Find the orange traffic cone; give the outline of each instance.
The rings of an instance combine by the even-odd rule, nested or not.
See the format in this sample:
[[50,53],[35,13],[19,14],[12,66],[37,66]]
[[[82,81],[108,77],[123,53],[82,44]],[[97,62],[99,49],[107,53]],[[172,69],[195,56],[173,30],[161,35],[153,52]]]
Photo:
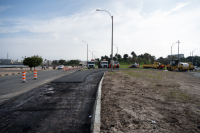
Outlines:
[[24,72],[26,71],[22,72],[22,82],[20,83],[26,83],[27,82],[26,79],[26,72]]
[[34,70],[34,79],[32,80],[37,80],[37,70]]

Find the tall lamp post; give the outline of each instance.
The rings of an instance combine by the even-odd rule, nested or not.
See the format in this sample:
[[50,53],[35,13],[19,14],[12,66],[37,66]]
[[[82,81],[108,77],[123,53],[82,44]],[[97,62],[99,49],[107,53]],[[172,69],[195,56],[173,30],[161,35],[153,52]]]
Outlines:
[[192,65],[193,63],[193,52],[199,48],[197,48],[193,50],[192,53]]
[[87,44],[87,66],[88,64],[88,46],[87,42],[83,41],[84,42]]
[[110,17],[111,15],[112,23],[112,33],[111,46],[111,71],[113,71],[113,17],[108,11],[104,10],[96,9],[96,11],[107,11],[105,12],[109,13]]
[[93,52],[97,52],[96,51],[92,51],[88,50],[92,53],[92,60],[93,58]]
[[116,46],[117,50],[117,56],[118,54],[118,48],[116,44],[112,44]]
[[172,59],[172,48],[175,43],[177,43],[176,41],[171,47],[171,61]]

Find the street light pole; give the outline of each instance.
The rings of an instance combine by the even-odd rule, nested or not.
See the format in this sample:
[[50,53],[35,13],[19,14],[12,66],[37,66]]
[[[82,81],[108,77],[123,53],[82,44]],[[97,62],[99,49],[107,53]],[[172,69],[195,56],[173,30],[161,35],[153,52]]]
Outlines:
[[113,17],[108,11],[104,10],[96,9],[96,11],[105,11],[110,14],[112,21],[112,33],[111,46],[111,71],[113,71]]
[[84,42],[87,44],[87,66],[88,64],[88,46],[87,42],[83,41]]
[[193,50],[192,53],[192,65],[193,63],[193,51],[195,51],[197,49],[199,48],[197,48]]
[[116,44],[112,44],[116,46],[117,50],[117,56],[118,54],[118,48]]
[[92,60],[93,58],[93,52],[97,52],[96,51],[92,51],[88,50],[92,53]]
[[179,42],[180,44],[179,39],[177,43],[178,43],[178,62],[179,60]]
[[176,41],[171,47],[171,61],[172,59],[172,48],[175,43],[177,43]]

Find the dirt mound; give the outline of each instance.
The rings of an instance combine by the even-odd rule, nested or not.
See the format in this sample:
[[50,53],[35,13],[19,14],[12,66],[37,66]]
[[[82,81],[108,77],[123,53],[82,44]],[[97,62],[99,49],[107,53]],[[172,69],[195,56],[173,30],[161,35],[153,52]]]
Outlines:
[[108,132],[152,132],[172,132],[176,133],[181,132],[200,132],[200,79],[195,78],[194,76],[186,73],[169,72],[165,71],[143,70],[132,70],[121,70],[114,72],[107,72],[104,79],[102,88],[101,121],[101,133]]

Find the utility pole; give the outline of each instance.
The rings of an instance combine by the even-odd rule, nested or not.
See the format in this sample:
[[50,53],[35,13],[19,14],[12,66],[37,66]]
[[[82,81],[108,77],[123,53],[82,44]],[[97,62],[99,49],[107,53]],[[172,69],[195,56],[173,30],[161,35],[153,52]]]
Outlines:
[[179,59],[179,43],[180,43],[178,39],[178,61]]
[[193,53],[197,48],[193,50],[192,53],[192,66],[193,64]]

